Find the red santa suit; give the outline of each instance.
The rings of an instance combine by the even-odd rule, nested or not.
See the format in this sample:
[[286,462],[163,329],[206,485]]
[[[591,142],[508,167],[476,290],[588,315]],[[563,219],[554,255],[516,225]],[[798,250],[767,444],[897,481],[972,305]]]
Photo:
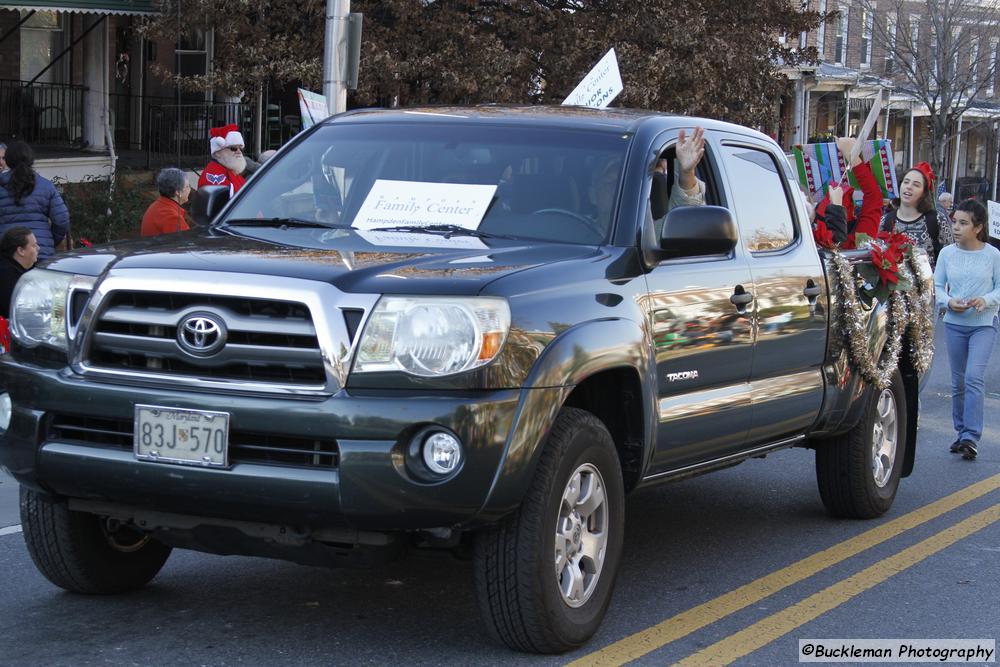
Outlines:
[[245,179],[241,175],[234,172],[213,159],[206,166],[202,172],[198,182],[198,187],[200,188],[206,185],[210,185],[229,186],[231,198],[245,183]]
[[[198,182],[198,188],[208,185],[219,186],[228,186],[232,197],[245,183],[245,178],[229,169],[213,158],[209,162],[202,172]],[[245,142],[236,124],[230,124],[222,127],[210,129],[210,152],[213,156],[219,151],[234,146],[245,147]]]

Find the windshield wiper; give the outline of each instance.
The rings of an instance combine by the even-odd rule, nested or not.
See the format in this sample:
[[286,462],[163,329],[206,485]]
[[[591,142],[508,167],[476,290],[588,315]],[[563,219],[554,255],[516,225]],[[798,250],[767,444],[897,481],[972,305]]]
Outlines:
[[471,236],[479,238],[497,238],[499,235],[488,233],[473,229],[451,224],[436,224],[434,225],[406,225],[390,227],[384,227],[376,228],[371,231],[384,231],[422,233],[439,235],[447,239],[455,235],[462,236]]
[[277,227],[327,228],[349,228],[349,226],[338,223],[285,217],[276,217],[272,218],[239,218],[226,220],[217,224],[222,227],[231,226]]

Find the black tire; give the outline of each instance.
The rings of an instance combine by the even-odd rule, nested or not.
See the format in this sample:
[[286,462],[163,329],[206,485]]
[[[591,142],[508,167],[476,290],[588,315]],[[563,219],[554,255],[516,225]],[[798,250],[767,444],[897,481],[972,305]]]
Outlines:
[[[855,427],[846,433],[817,443],[816,452],[816,475],[821,498],[829,514],[837,517],[869,519],[879,517],[889,510],[893,502],[899,485],[906,444],[907,424],[906,398],[901,376],[897,371],[893,375],[889,389],[883,391],[872,387],[868,393],[864,414]],[[886,449],[886,438],[894,437],[895,446],[889,464],[887,455],[881,456],[881,467],[876,466],[875,444],[880,432],[886,434],[882,441],[883,455]],[[895,413],[894,426],[883,427],[884,418],[880,416],[880,406],[886,406],[882,401],[890,401]]]
[[136,530],[123,526],[111,531],[106,520],[96,515],[71,511],[64,502],[54,502],[22,486],[20,493],[20,512],[23,534],[29,552],[38,570],[55,585],[72,592],[86,594],[116,594],[141,588],[158,573],[169,556],[172,549]]
[[[549,433],[535,475],[519,510],[499,525],[477,535],[474,557],[475,585],[481,613],[491,637],[515,650],[539,653],[559,653],[581,646],[596,632],[610,603],[620,561],[624,528],[624,488],[619,460],[611,436],[603,423],[587,411],[563,407]],[[576,599],[564,598],[556,572],[556,525],[563,525],[565,534],[575,534],[575,547],[572,539],[565,542],[567,552],[583,553],[587,537],[604,533],[604,559],[595,577],[593,572]],[[586,511],[589,518],[575,530],[568,527],[574,520],[560,517],[570,506],[584,508],[588,494],[578,494],[578,504],[562,503],[571,478],[580,472],[589,490],[603,483],[605,510]],[[568,567],[563,569],[562,582],[568,582]]]

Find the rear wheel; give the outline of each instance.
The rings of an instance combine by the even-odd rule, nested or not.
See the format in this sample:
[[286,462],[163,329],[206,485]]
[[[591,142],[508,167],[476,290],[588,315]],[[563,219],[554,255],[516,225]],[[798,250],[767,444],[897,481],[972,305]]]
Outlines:
[[475,558],[476,588],[481,611],[491,636],[515,650],[554,654],[580,646],[593,635],[607,611],[619,565],[624,527],[624,490],[620,466],[613,441],[604,424],[590,413],[576,408],[563,408],[552,427],[531,485],[519,511],[500,525],[477,535]]
[[169,556],[171,549],[142,532],[109,518],[69,510],[66,503],[49,501],[39,494],[22,486],[20,493],[20,513],[24,538],[30,554],[38,570],[55,585],[72,592],[88,594],[114,594],[141,588],[157,574]]
[[875,518],[888,511],[894,500],[899,484],[907,431],[905,394],[900,374],[896,371],[888,388],[870,392],[864,414],[856,426],[845,434],[819,442],[816,449],[816,464],[817,478],[821,499],[832,516],[855,518]]

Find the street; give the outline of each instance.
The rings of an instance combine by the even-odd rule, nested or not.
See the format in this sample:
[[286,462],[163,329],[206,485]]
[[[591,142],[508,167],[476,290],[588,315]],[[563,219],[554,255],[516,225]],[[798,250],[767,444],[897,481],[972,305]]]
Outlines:
[[995,639],[1000,625],[1000,496],[1000,354],[994,351],[987,378],[986,431],[978,459],[972,463],[946,451],[952,439],[947,360],[939,325],[933,374],[923,394],[916,469],[902,484],[891,512],[876,521],[832,520],[825,515],[816,487],[812,451],[791,449],[714,474],[637,492],[628,498],[624,562],[609,612],[595,639],[574,654],[544,657],[514,654],[489,642],[479,624],[470,564],[440,553],[415,553],[401,562],[373,570],[328,570],[266,560],[175,551],[161,573],[142,592],[114,597],[84,597],[53,588],[33,567],[18,528],[16,483],[0,475],[0,663],[5,665],[472,664],[636,664],[797,664],[800,638]]

